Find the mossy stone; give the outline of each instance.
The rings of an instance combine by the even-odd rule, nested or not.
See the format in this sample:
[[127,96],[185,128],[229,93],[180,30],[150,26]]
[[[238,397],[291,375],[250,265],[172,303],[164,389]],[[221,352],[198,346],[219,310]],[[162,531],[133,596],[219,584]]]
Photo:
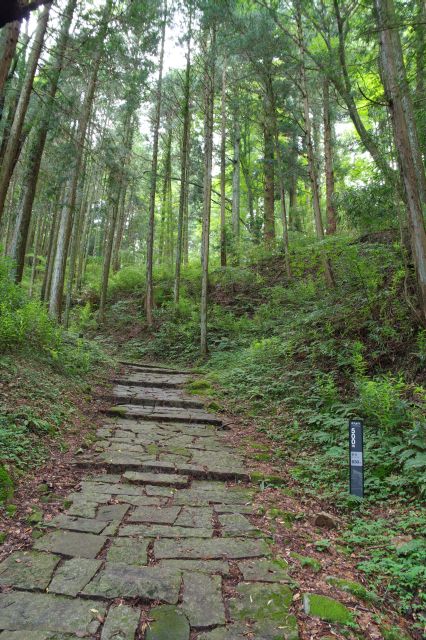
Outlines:
[[182,611],[172,606],[164,605],[151,609],[149,615],[152,620],[146,632],[146,640],[170,640],[171,636],[175,640],[189,640],[190,628],[188,620]]
[[240,621],[253,621],[253,629],[255,636],[267,640],[297,640],[298,636],[297,619],[288,612],[292,602],[293,593],[288,585],[257,583],[240,583],[237,588],[238,598],[230,600],[229,607],[232,620]]
[[303,596],[304,610],[307,615],[319,618],[325,621],[333,623],[346,624],[353,624],[355,620],[351,611],[344,605],[335,599],[325,596],[310,593]]
[[331,585],[344,592],[349,593],[356,597],[366,601],[377,602],[379,601],[379,597],[373,592],[368,590],[361,584],[357,582],[339,578],[333,576],[329,576],[326,578],[326,582]]

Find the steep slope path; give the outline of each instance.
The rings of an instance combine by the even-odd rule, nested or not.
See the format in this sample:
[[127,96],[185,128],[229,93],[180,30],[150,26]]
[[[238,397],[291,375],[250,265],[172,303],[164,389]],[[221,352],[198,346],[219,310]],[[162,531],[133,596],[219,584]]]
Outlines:
[[13,553],[0,566],[0,640],[73,640],[79,638],[102,640],[294,640],[298,638],[297,621],[290,611],[293,596],[285,563],[270,558],[269,546],[251,522],[253,490],[241,455],[225,444],[222,419],[205,411],[202,400],[186,395],[182,387],[190,378],[189,374],[150,365],[124,363],[127,372],[114,382],[110,409],[93,451],[81,456],[76,463],[89,471],[79,490],[69,496],[67,512],[46,523],[46,534],[36,541],[31,551]]

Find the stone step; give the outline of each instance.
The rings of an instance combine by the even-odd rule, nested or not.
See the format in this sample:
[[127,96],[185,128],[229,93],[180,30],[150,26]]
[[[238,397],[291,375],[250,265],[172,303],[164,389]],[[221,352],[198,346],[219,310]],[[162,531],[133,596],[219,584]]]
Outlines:
[[130,387],[137,387],[144,388],[146,387],[162,389],[178,389],[191,377],[181,376],[181,377],[186,379],[179,382],[174,379],[179,377],[177,376],[172,377],[161,374],[147,374],[141,373],[131,375],[127,378],[113,378],[112,383],[120,385],[126,385]]
[[144,420],[170,422],[208,424],[215,425],[220,428],[225,428],[221,419],[213,414],[208,413],[199,409],[192,409],[188,410],[183,408],[147,406],[140,406],[129,404],[123,404],[108,408],[102,411],[110,416],[119,416],[127,419]]
[[141,389],[123,384],[114,386],[111,395],[104,396],[104,399],[119,404],[134,404],[140,406],[160,406],[182,408],[187,408],[204,409],[204,402],[199,399],[186,396],[183,391],[176,389],[172,390],[147,387]]
[[185,370],[181,370],[173,369],[156,365],[152,365],[141,363],[125,361],[120,361],[120,364],[129,367],[139,370],[143,370],[147,372],[154,372],[180,375],[181,374],[189,374],[189,371]]
[[230,480],[249,481],[251,476],[242,468],[221,468],[217,467],[211,468],[204,466],[192,464],[184,464],[180,465],[168,463],[163,461],[140,461],[130,456],[130,454],[104,453],[97,457],[80,458],[76,461],[75,466],[87,469],[105,469],[109,472],[114,473],[124,473],[128,471],[147,472],[161,472],[187,475],[193,478],[204,480],[208,479],[222,481]]
[[189,482],[189,476],[181,475],[170,473],[139,472],[128,471],[123,474],[124,481],[131,484],[143,485],[172,486],[178,488],[182,488],[188,486]]

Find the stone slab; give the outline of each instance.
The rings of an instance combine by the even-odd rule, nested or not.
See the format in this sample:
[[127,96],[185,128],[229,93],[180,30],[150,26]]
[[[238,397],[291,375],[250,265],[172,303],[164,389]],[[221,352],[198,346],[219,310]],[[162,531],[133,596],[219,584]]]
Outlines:
[[147,550],[150,540],[134,540],[130,538],[115,538],[107,552],[107,561],[115,563],[123,563],[128,565],[143,566],[147,564],[148,560]]
[[86,585],[91,580],[102,564],[102,561],[83,558],[73,558],[64,562],[57,570],[49,586],[49,592],[64,595],[75,597]]
[[87,599],[70,599],[66,597],[49,594],[43,594],[23,592],[0,593],[0,629],[14,630],[42,631],[48,631],[74,634],[81,637],[95,635],[100,625],[97,617],[105,615],[105,607],[102,603]]
[[188,572],[197,572],[211,574],[218,574],[224,576],[230,576],[230,566],[228,562],[217,560],[199,560],[177,559],[170,559],[168,560],[163,560],[158,564],[161,566],[178,569]]
[[[254,636],[252,632],[253,630],[250,626],[239,623],[230,624],[225,627],[220,627],[208,632],[198,635],[196,640],[247,640],[250,638],[254,638],[257,640],[261,640],[261,636]],[[282,636],[277,636],[278,640],[282,640]]]
[[184,583],[183,599],[181,606],[187,617],[190,623],[191,627],[202,628],[218,625],[225,624],[225,611],[222,596],[222,580],[221,576],[198,573],[184,573],[183,579]]
[[121,604],[120,605],[111,607],[108,612],[107,617],[102,630],[101,636],[101,640],[134,640],[139,624],[141,613],[139,609],[138,609]]
[[141,598],[148,601],[154,601],[158,600],[170,604],[176,604],[178,600],[181,582],[181,571],[153,566],[145,567],[137,567],[107,562],[105,566],[85,588],[83,594],[107,599],[118,598]]
[[164,605],[159,607],[154,607],[149,613],[151,621],[145,635],[145,640],[189,640],[190,634],[190,628],[188,620],[182,610],[168,605]]
[[69,557],[95,558],[103,547],[107,539],[106,537],[92,534],[58,530],[48,534],[36,541],[34,545],[34,549],[47,551]]
[[289,576],[287,563],[283,560],[255,559],[257,560],[246,560],[238,563],[238,566],[243,576],[244,581],[275,582],[285,582],[289,580]]
[[189,527],[204,528],[212,526],[213,511],[212,508],[184,506],[182,509],[175,523],[178,526]]
[[157,524],[173,524],[175,521],[180,511],[180,507],[165,507],[161,508],[153,507],[147,507],[143,506],[135,509],[128,519],[128,522],[141,522]]
[[75,517],[63,514],[60,514],[52,520],[44,523],[50,527],[54,527],[74,531],[97,534],[101,533],[106,526],[106,522],[102,522],[92,519]]
[[0,585],[5,586],[11,586],[28,590],[45,590],[49,583],[55,568],[60,561],[60,557],[52,554],[34,551],[24,551],[22,552],[14,552],[3,561],[0,565]]
[[154,542],[154,555],[157,560],[178,558],[197,559],[238,559],[256,557],[260,557],[269,555],[269,548],[264,540],[249,539],[215,538],[204,540],[196,538],[190,539],[173,541],[169,540],[159,540]]
[[293,593],[287,585],[279,584],[253,583],[240,583],[236,588],[238,597],[230,599],[228,604],[231,619],[238,622],[253,622],[254,637],[262,638],[262,640],[295,640],[299,639],[297,620],[289,611],[292,604]]
[[219,521],[223,529],[223,533],[227,536],[231,536],[250,535],[255,534],[257,530],[247,518],[241,514],[235,513],[233,514],[223,514],[219,515]]
[[194,538],[211,538],[213,535],[213,528],[189,528],[166,525],[158,525],[154,524],[150,525],[130,525],[123,525],[119,530],[118,535],[121,536],[131,537],[133,536],[147,538],[183,538],[187,537]]
[[108,522],[115,521],[121,521],[129,510],[129,506],[122,504],[116,504],[112,505],[100,506],[96,518],[100,521]]

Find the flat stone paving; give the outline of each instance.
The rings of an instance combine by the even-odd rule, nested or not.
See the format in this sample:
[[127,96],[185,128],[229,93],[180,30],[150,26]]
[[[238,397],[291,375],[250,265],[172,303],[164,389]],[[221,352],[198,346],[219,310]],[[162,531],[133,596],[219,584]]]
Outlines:
[[[32,550],[13,553],[0,566],[0,640],[73,640],[77,638],[101,640],[295,640],[299,637],[296,618],[291,612],[292,594],[286,563],[271,557],[269,544],[256,529],[255,520],[251,518],[254,490],[250,485],[242,456],[224,443],[220,417],[184,405],[192,399],[178,386],[190,379],[190,375],[163,369],[129,365],[115,390],[119,398],[126,391],[126,410],[106,419],[92,453],[77,460],[77,464],[91,469],[78,490],[69,495],[71,506],[66,512],[47,522],[45,535],[36,541]],[[146,387],[156,402],[155,408],[132,405],[132,398],[138,401]],[[176,399],[176,406],[162,405],[162,399],[168,403]],[[165,393],[163,386],[176,390]]]

